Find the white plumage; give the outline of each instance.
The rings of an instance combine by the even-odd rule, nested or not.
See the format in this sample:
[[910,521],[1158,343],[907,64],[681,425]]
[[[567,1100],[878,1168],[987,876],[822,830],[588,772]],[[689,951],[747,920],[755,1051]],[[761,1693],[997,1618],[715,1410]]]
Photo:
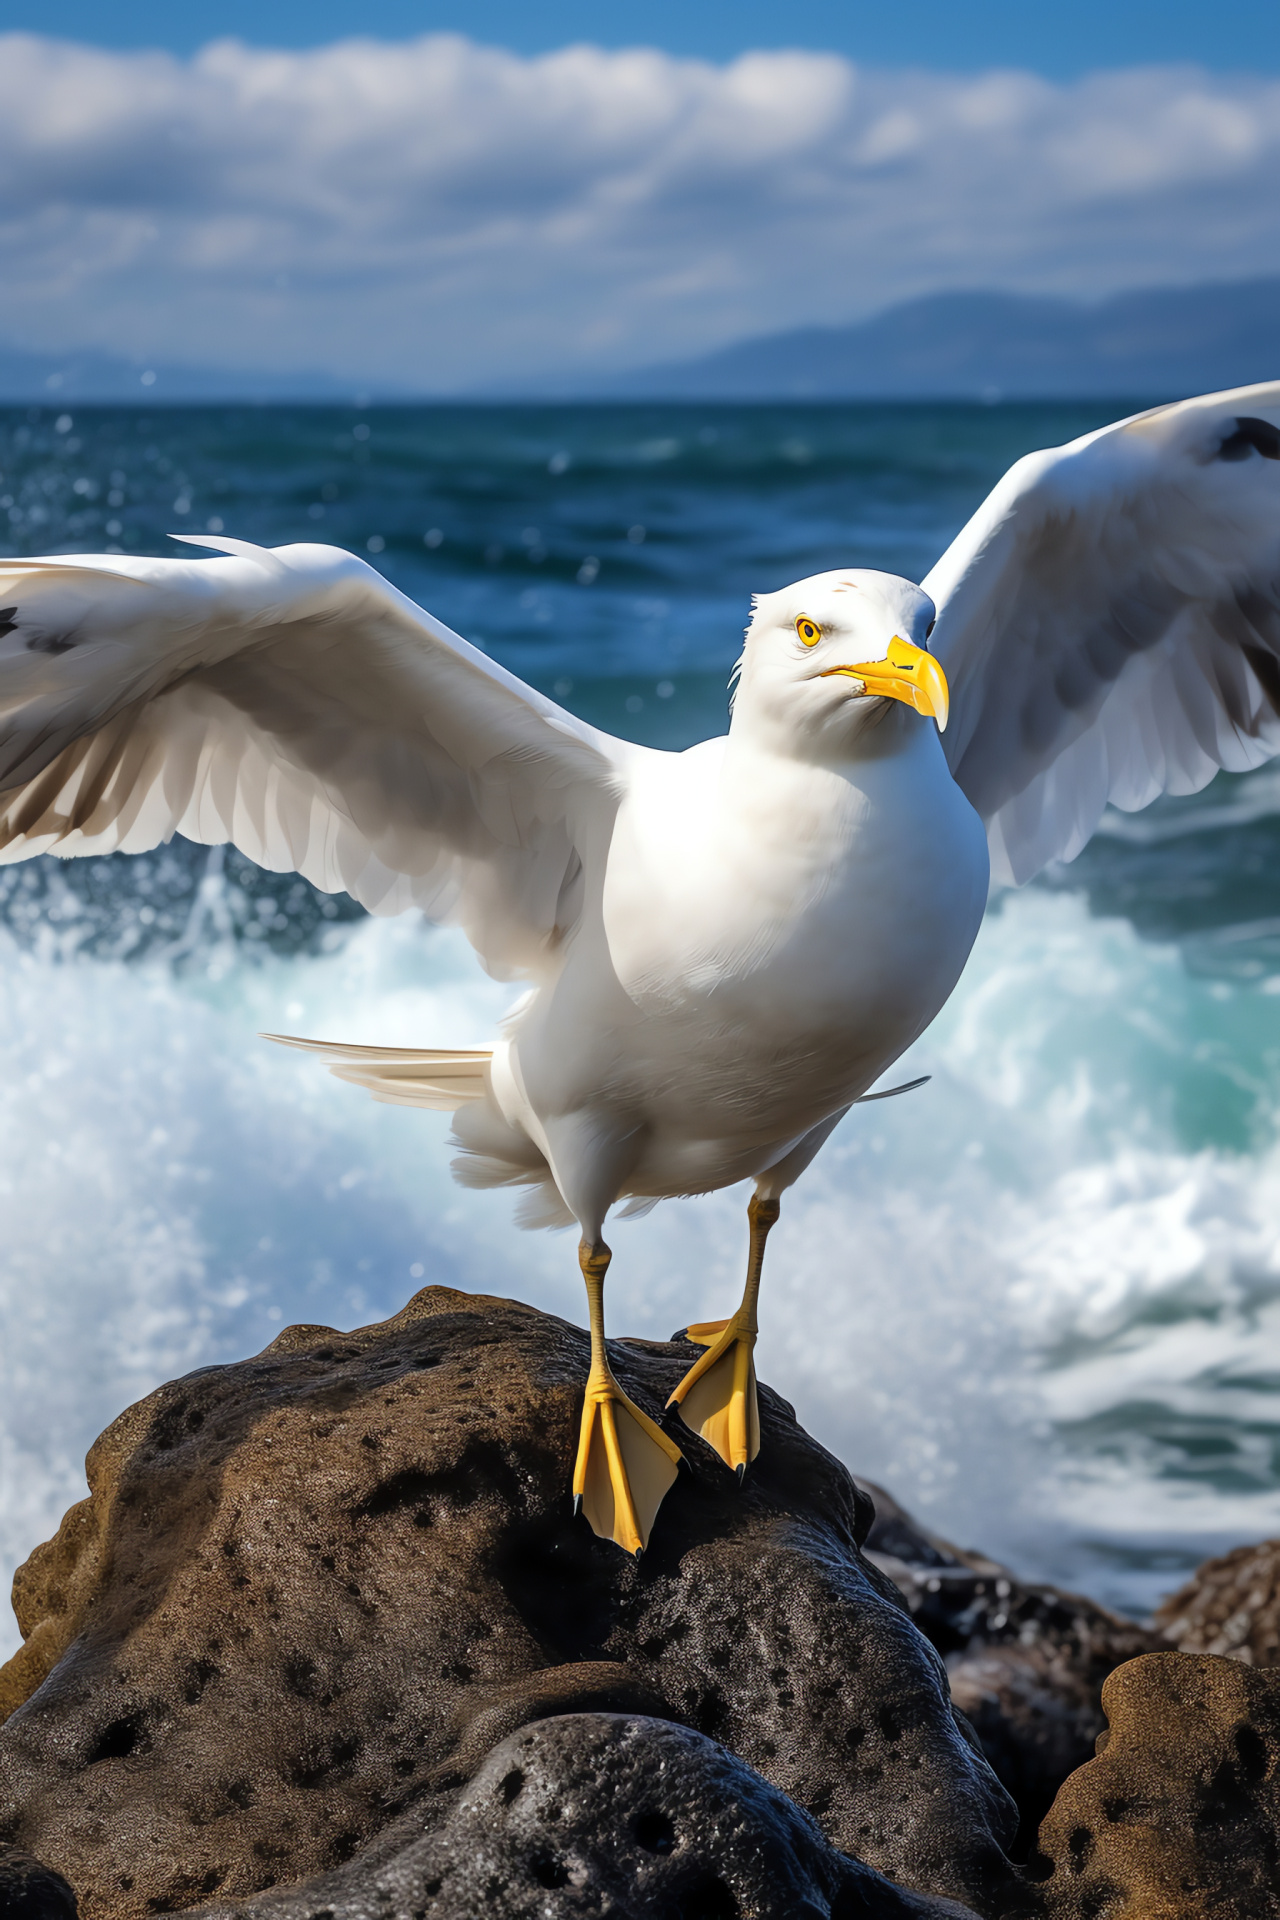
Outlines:
[[608,1208],[754,1179],[752,1277],[737,1316],[701,1331],[708,1352],[680,1391],[681,1411],[740,1471],[754,1449],[754,1287],[777,1200],[848,1111],[932,1019],[960,976],[994,876],[1017,881],[1082,848],[1108,803],[1132,809],[1280,752],[1280,384],[1155,410],[1014,466],[922,585],[848,569],[757,598],[728,735],[674,755],[614,741],[523,685],[347,554],[315,545],[264,550],[210,537],[220,559],[54,558],[0,564],[0,859],[143,850],[179,832],[352,895],[376,913],[413,907],[462,925],[489,971],[533,988],[503,1039],[470,1051],[318,1046],[337,1074],[392,1102],[454,1109],[464,1180],[532,1187],[531,1218],[579,1221],[596,1341],[575,1486],[596,1529],[639,1549],[679,1456],[673,1442],[621,1395],[608,1371],[599,1306]]

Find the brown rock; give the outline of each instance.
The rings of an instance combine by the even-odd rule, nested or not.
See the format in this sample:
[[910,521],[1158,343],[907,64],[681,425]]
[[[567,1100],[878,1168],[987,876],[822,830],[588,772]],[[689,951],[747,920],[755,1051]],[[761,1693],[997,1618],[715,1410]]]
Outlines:
[[1165,1639],[1083,1597],[1051,1586],[1021,1582],[1007,1567],[951,1543],[923,1528],[881,1488],[859,1481],[875,1502],[876,1516],[863,1551],[898,1585],[914,1620],[946,1660],[954,1705],[968,1717],[997,1776],[1017,1802],[1022,1818],[1012,1855],[1025,1858],[1062,1782],[1091,1757],[1105,1725],[1101,1689],[1109,1674],[1125,1661],[1168,1645]]
[[[427,1288],[390,1322],[348,1334],[293,1327],[253,1361],[200,1370],[129,1409],[90,1451],[90,1497],[20,1572],[15,1592],[27,1646],[0,1678],[16,1707],[0,1731],[0,1837],[31,1850],[75,1885],[86,1920],[118,1920],[252,1895],[333,1870],[359,1852],[370,1867],[444,1820],[491,1748],[530,1721],[575,1712],[659,1715],[720,1741],[817,1820],[830,1843],[905,1884],[996,1913],[1019,1891],[1001,1848],[1014,1810],[950,1709],[942,1663],[912,1624],[896,1590],[858,1551],[871,1509],[843,1468],[797,1426],[790,1407],[762,1390],[763,1450],[743,1489],[703,1443],[679,1430],[692,1471],[669,1494],[650,1550],[638,1567],[571,1517],[567,1492],[588,1350],[583,1332],[517,1303]],[[612,1349],[622,1383],[656,1418],[688,1363],[688,1345],[624,1342]]]
[[1168,1652],[1142,1656],[1117,1670],[1102,1689],[1110,1729],[1099,1754],[1066,1782],[1041,1830],[1040,1845],[1048,1875],[1041,1886],[1048,1920],[1257,1920],[1280,1917],[1280,1676],[1213,1656]]
[[1280,1666],[1280,1540],[1271,1540],[1238,1549],[1200,1565],[1190,1582],[1163,1602],[1154,1618],[1166,1638],[1185,1651],[1218,1654],[1261,1667]]

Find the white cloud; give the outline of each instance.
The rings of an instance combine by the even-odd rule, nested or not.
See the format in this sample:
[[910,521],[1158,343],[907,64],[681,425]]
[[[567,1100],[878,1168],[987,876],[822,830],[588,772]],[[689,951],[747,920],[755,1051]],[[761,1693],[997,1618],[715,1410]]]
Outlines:
[[968,77],[859,69],[834,54],[752,53],[723,68],[644,50],[616,53],[580,46],[531,60],[446,35],[395,46],[362,40],[302,53],[265,52],[222,41],[186,64],[161,53],[117,54],[20,35],[0,36],[7,105],[0,127],[0,326],[15,344],[103,349],[192,362],[321,368],[442,388],[545,369],[646,363],[787,325],[854,318],[899,297],[950,285],[1092,295],[1134,285],[1267,274],[1280,256],[1280,83],[1176,67],[1099,74],[1065,87],[1019,72]]

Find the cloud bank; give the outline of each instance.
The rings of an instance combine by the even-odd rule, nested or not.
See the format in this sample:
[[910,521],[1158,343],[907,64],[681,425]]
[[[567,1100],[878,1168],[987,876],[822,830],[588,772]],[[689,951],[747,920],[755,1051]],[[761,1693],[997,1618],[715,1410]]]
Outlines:
[[692,354],[751,333],[856,318],[896,299],[952,286],[1096,296],[1125,287],[1273,274],[1280,259],[1280,82],[1177,67],[1104,73],[1064,86],[1018,71],[972,77],[860,68],[833,54],[756,52],[721,67],[646,50],[607,52],[583,45],[531,60],[445,34],[397,46],[360,40],[295,54],[216,42],[188,63],[160,53],[120,54],[16,34],[0,36],[7,106],[0,122],[0,332],[13,345],[112,352],[223,366],[310,368],[441,391],[567,369],[610,369]]

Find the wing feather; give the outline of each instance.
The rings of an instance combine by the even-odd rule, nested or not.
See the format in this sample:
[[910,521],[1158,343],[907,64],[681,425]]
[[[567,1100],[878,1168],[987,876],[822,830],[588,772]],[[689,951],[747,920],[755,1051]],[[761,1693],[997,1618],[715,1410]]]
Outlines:
[[319,546],[264,550],[220,540],[225,558],[172,561],[109,556],[0,563],[0,594],[16,606],[12,630],[0,638],[0,863],[51,851],[66,856],[153,847],[176,832],[203,843],[231,841],[266,868],[297,871],[325,890],[345,889],[376,913],[413,907],[462,923],[493,973],[533,974],[574,923],[585,866],[602,854],[634,750],[576,720],[443,627],[355,557]]
[[933,645],[952,686],[952,712],[944,746],[956,779],[987,823],[995,878],[1022,882],[1053,858],[1070,859],[1084,846],[1108,804],[1135,811],[1162,793],[1185,794],[1202,788],[1220,768],[1247,772],[1280,751],[1280,382],[1154,409],[1057,449],[1029,455],[1011,469],[923,583],[938,609]]

